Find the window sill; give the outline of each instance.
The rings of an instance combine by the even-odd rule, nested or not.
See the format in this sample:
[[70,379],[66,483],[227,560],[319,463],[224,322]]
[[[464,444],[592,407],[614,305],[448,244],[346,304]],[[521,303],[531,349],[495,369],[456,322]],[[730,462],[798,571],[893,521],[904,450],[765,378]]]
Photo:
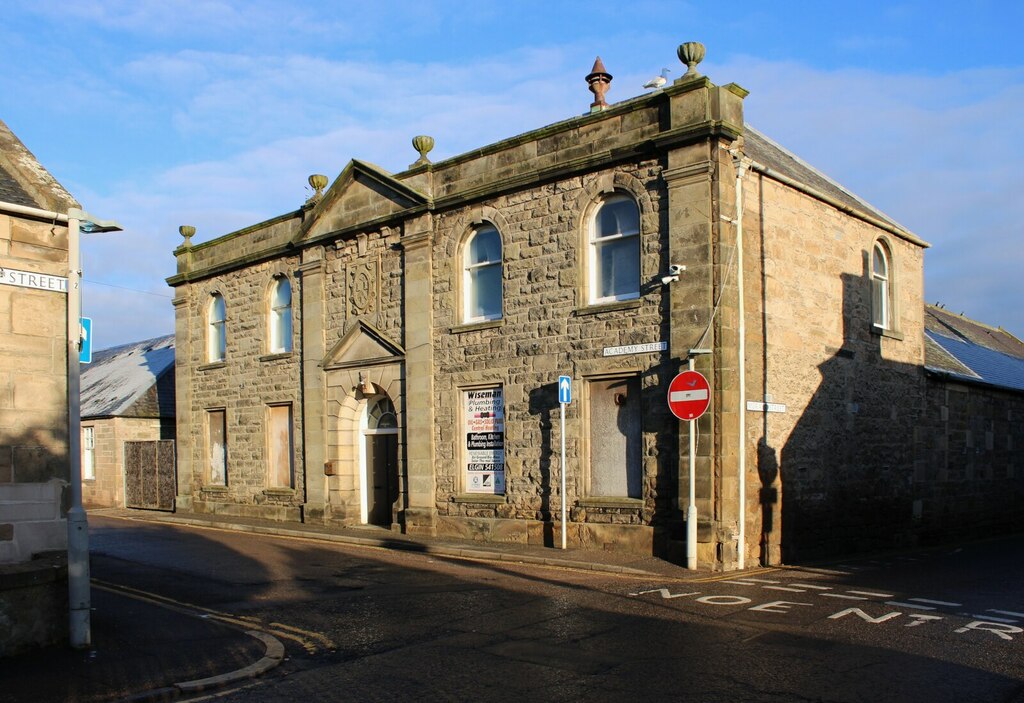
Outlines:
[[267,488],[263,491],[268,497],[283,498],[289,498],[294,497],[296,491],[292,488],[284,487],[275,487],[271,488]]
[[642,509],[644,502],[642,499],[636,498],[605,496],[595,496],[577,499],[577,504],[579,507],[596,508]]
[[589,315],[607,312],[614,312],[618,311],[639,309],[643,303],[641,298],[634,299],[595,304],[590,304],[584,307],[577,308],[574,312],[576,316]]
[[871,332],[876,335],[900,341],[904,341],[904,335],[896,330],[884,328],[877,325],[872,325]]
[[286,352],[279,352],[263,355],[257,358],[261,362],[269,362],[291,358],[294,352],[288,351]]
[[226,361],[218,361],[216,362],[212,362],[198,366],[197,369],[199,371],[206,371],[224,368],[227,366]]
[[475,331],[499,328],[504,325],[504,319],[482,321],[462,324],[454,326],[450,329],[450,334],[457,334]]
[[228,487],[221,485],[205,485],[201,487],[201,491],[209,493],[221,493],[226,494],[228,491]]
[[461,493],[453,497],[453,502],[458,503],[498,504],[502,504],[506,503],[506,496],[502,494],[498,495],[492,494],[471,494]]

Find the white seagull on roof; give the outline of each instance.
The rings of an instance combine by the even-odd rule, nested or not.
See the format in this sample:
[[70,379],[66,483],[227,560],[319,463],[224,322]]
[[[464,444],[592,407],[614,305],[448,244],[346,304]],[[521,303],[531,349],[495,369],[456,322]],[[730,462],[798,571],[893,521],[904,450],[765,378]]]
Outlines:
[[660,75],[649,80],[643,87],[646,88],[659,89],[667,83],[667,78],[666,74],[671,71],[667,68],[663,68]]

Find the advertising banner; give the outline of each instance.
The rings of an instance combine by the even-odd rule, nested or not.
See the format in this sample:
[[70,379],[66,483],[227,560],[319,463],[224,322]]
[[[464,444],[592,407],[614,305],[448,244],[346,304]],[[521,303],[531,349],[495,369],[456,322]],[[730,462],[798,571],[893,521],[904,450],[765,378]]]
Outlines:
[[505,493],[504,423],[503,393],[501,387],[468,391],[464,391],[464,425],[466,468],[465,492],[501,495]]

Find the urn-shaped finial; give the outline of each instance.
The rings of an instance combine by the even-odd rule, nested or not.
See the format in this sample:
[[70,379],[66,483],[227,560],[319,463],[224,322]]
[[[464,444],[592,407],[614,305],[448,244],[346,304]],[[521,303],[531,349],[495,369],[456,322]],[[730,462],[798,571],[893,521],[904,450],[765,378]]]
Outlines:
[[314,192],[306,202],[317,202],[322,198],[324,188],[327,186],[328,180],[327,176],[322,174],[313,174],[308,177],[309,186],[314,189]]
[[412,144],[414,148],[419,154],[419,159],[411,166],[414,167],[431,163],[427,155],[434,147],[435,141],[433,137],[426,135],[418,135],[412,138]]
[[189,225],[183,225],[179,227],[179,233],[184,239],[183,246],[188,248],[192,246],[191,238],[196,232],[196,227]]
[[701,74],[697,72],[696,67],[705,57],[705,46],[699,42],[686,42],[678,46],[677,53],[679,60],[686,65],[688,70],[682,78],[688,78],[699,77]]

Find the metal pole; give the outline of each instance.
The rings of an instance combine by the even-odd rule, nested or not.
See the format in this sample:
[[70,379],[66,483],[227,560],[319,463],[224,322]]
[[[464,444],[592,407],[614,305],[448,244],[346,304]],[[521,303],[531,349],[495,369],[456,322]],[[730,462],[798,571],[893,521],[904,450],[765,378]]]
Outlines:
[[561,482],[561,547],[564,551],[567,547],[567,512],[566,507],[567,503],[566,498],[566,460],[565,437],[565,403],[560,403],[561,425],[561,462],[560,466]]
[[[695,427],[696,420],[689,420],[689,503],[687,511],[687,569],[697,569],[697,510],[695,502],[695,456],[696,450]],[[694,361],[691,355],[688,360],[688,370],[694,370]]]
[[82,503],[80,404],[80,366],[81,324],[80,219],[69,213],[68,224],[67,340],[68,442],[69,461],[70,505],[67,516],[69,615],[69,642],[72,647],[81,649],[91,646],[91,628],[90,615],[91,601],[87,518]]

